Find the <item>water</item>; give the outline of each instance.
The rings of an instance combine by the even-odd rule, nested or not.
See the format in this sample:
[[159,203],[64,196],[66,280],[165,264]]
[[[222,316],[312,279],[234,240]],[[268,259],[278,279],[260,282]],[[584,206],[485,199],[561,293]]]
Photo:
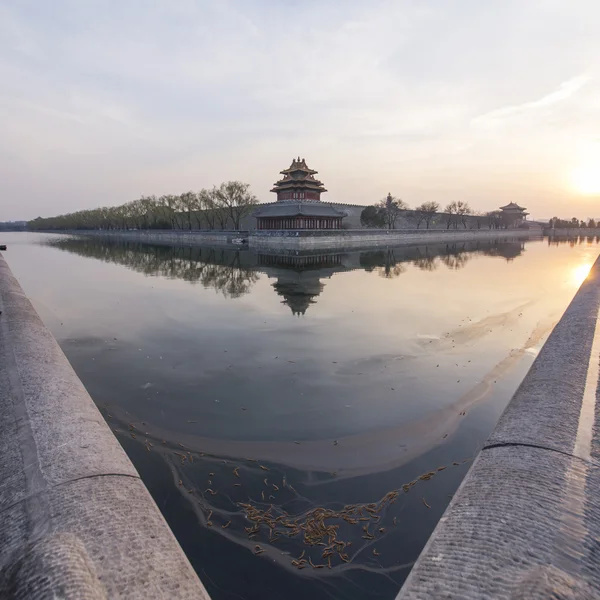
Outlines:
[[[301,598],[327,599],[394,598],[420,551],[512,394],[600,251],[596,239],[549,245],[548,241],[444,244],[375,252],[317,256],[278,256],[195,248],[178,248],[71,239],[63,236],[4,233],[0,242],[10,244],[4,256],[134,463],[214,600]],[[337,512],[346,506],[346,520],[331,515],[323,524],[340,526],[318,534],[319,506]],[[276,527],[271,533],[266,524],[250,539],[256,514]],[[291,562],[302,557],[320,568]],[[308,546],[302,538],[307,530],[309,540],[323,545]],[[326,547],[335,540],[351,545]]]

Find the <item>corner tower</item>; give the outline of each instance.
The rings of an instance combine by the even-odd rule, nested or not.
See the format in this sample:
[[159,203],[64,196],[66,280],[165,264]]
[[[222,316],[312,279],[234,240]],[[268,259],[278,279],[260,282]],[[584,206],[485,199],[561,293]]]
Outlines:
[[321,193],[326,192],[323,183],[313,177],[318,172],[307,167],[304,157],[303,159],[298,158],[293,160],[289,168],[280,172],[284,177],[275,183],[271,191],[277,194],[277,202],[288,201],[319,202]]

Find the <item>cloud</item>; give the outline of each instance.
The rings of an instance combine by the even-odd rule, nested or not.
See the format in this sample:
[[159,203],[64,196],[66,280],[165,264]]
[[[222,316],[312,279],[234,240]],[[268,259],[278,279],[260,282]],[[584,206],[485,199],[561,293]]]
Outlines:
[[[508,194],[522,192],[509,186],[498,165],[521,171],[534,197],[537,183],[551,186],[557,167],[598,131],[596,85],[600,71],[600,5],[594,0],[579,0],[577,12],[565,2],[507,0],[500,6],[475,0],[442,3],[436,0],[305,0],[302,5],[274,0],[123,0],[116,5],[110,0],[56,0],[50,3],[25,0],[0,5],[0,220],[124,202],[142,194],[170,193],[212,185],[226,179],[245,179],[263,201],[280,169],[300,153],[319,171],[333,201],[370,202],[390,190],[416,204],[429,199],[443,203],[477,193],[479,209],[493,208]],[[535,206],[536,198],[520,198],[528,206]],[[518,129],[527,124],[527,137]]]
[[486,127],[527,113],[531,113],[554,105],[570,98],[585,86],[592,78],[588,75],[579,75],[565,82],[561,83],[557,89],[537,100],[515,105],[508,106],[488,112],[473,119],[472,124]]

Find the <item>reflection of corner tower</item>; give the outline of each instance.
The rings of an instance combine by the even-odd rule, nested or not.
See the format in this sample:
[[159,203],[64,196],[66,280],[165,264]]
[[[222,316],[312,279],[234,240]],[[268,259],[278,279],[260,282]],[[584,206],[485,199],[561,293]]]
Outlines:
[[319,279],[318,274],[307,272],[302,273],[292,272],[280,274],[276,283],[272,285],[278,295],[283,297],[282,303],[290,307],[294,315],[304,315],[307,309],[310,305],[315,303],[314,299],[322,292],[324,285]]
[[314,178],[317,171],[310,169],[306,164],[305,159],[299,157],[293,160],[289,168],[281,171],[283,178],[277,181],[271,191],[277,194],[277,202],[260,208],[253,214],[257,219],[257,229],[264,229],[287,230],[292,229],[340,229],[342,225],[342,220],[345,215],[331,206],[321,203],[320,194],[327,191],[322,182]]
[[268,276],[277,278],[276,282],[272,284],[275,291],[283,298],[282,303],[290,307],[294,315],[304,315],[309,306],[316,302],[315,298],[324,290],[324,284],[320,279],[331,278],[334,273],[347,270],[342,264],[342,254],[293,256],[258,254],[258,262],[260,267]]

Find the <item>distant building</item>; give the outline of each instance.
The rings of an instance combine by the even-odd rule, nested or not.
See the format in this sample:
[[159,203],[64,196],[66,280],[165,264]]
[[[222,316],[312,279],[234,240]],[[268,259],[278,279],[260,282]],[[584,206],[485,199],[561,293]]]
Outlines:
[[510,202],[509,204],[500,208],[503,220],[509,227],[519,227],[526,218],[529,213],[525,211],[526,209],[513,202]]
[[332,207],[321,203],[320,194],[327,191],[321,181],[313,177],[318,172],[307,167],[305,160],[298,158],[292,160],[291,167],[280,172],[284,177],[275,183],[271,191],[277,194],[277,202],[261,207],[254,214],[257,220],[257,229],[262,230],[317,229],[340,229],[345,214]]

